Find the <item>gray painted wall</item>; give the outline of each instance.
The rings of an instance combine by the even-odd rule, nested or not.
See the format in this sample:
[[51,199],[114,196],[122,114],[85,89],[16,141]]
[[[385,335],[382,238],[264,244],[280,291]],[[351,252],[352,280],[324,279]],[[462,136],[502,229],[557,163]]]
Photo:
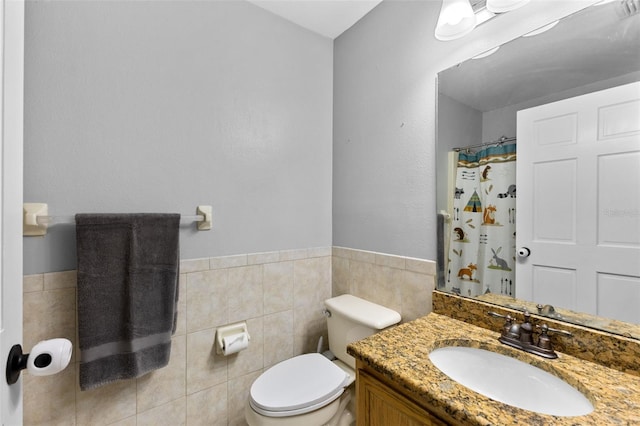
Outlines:
[[[224,2],[27,1],[25,87],[25,202],[47,202],[52,215],[71,215],[78,212],[157,211],[193,214],[196,204],[214,205],[214,230],[206,233],[184,228],[181,238],[182,258],[192,258],[332,245],[435,260],[435,79],[437,72],[576,10],[576,2],[543,0],[484,24],[465,39],[441,43],[432,36],[441,1],[386,0],[333,43],[240,0]],[[56,225],[45,238],[25,238],[24,274],[75,269],[75,237],[72,225]]]
[[475,29],[470,35],[456,41],[440,42],[434,38],[433,33],[441,5],[441,1],[419,1],[385,0],[356,25],[337,39],[334,44],[334,130],[333,175],[333,245],[428,259],[436,259],[436,227],[435,140],[436,76],[438,72],[585,6],[571,1],[539,1],[499,17]]
[[[26,5],[25,120],[25,202],[46,202],[52,215],[72,215],[79,212],[175,212],[194,216],[197,204],[213,205],[214,230],[200,233],[186,226],[181,233],[181,258],[194,258],[331,245],[332,89],[333,43],[246,2],[199,2],[29,1]],[[24,274],[75,269],[75,233],[72,225],[57,225],[44,237],[24,238]]]
[[632,73],[586,85],[568,90],[557,92],[547,96],[526,101],[521,103],[490,111],[483,113],[482,120],[482,127],[483,141],[489,141],[496,140],[503,135],[512,136],[516,136],[517,112],[520,110],[537,106],[568,98],[582,95],[588,93],[634,82],[640,80],[640,72]]
[[448,152],[455,148],[476,145],[482,142],[483,120],[483,113],[444,95],[438,93],[437,117],[438,115],[437,129],[436,172],[436,181],[438,186],[436,203],[437,211],[443,210],[447,211],[449,196],[446,191],[448,170],[447,164]]

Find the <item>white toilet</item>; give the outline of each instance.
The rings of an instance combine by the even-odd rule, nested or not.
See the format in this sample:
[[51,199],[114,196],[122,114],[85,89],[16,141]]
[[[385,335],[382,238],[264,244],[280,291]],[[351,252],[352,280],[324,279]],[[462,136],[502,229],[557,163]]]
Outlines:
[[324,355],[316,353],[300,355],[276,364],[260,375],[252,385],[248,402],[245,408],[245,417],[249,426],[287,425],[322,426],[320,425],[345,426],[352,424],[355,418],[353,412],[348,408],[353,393],[353,386],[349,387],[355,380],[355,359],[346,353],[347,345],[351,342],[362,339],[399,322],[401,318],[397,312],[351,295],[342,295],[325,301],[330,350],[338,359],[331,361]]

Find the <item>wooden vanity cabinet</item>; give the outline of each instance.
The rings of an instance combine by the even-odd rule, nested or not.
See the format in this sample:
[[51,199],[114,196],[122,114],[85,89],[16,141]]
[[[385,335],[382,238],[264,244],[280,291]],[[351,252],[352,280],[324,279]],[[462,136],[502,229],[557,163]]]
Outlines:
[[399,387],[365,365],[357,359],[356,384],[357,414],[356,412],[357,426],[425,426],[438,426],[452,424],[442,420],[426,408],[418,404],[402,392]]

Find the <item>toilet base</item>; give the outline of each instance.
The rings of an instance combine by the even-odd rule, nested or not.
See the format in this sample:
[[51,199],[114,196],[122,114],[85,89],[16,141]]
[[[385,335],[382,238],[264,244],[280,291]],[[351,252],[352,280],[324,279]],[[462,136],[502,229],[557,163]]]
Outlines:
[[[348,407],[339,415],[335,416],[337,421],[334,426],[355,426],[356,422],[355,411]],[[335,424],[330,421],[328,425],[332,426]]]
[[295,416],[287,417],[270,417],[259,414],[252,409],[248,401],[245,406],[245,419],[249,426],[350,426],[355,425],[355,416],[351,409],[352,406],[353,386],[350,386],[343,394],[342,396],[329,404],[315,411]]

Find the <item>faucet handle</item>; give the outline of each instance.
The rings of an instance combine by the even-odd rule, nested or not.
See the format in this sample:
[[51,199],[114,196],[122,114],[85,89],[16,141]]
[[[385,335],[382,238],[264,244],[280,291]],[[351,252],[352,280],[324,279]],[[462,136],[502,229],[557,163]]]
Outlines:
[[570,337],[574,336],[570,332],[563,330],[556,329],[548,327],[548,325],[543,323],[544,324],[535,326],[540,329],[540,334],[537,341],[536,345],[537,349],[533,352],[549,359],[557,358],[557,355],[553,349],[548,333],[551,332],[564,335]]
[[536,328],[540,328],[541,332],[538,338],[538,340],[532,352],[549,359],[554,359],[558,356],[553,349],[550,339],[548,335],[549,328],[545,323],[540,326],[536,326]]
[[545,334],[548,332],[559,334],[563,335],[567,337],[573,337],[573,335],[571,332],[564,330],[552,328],[547,325],[547,324],[543,323],[542,325],[536,325],[535,327],[541,330],[541,332]]
[[563,335],[567,337],[573,337],[573,335],[571,332],[564,330],[556,329],[549,327],[545,324],[542,324],[542,326],[538,326],[542,329],[542,327],[546,327],[549,333],[550,332]]
[[548,334],[550,332],[563,335],[567,337],[573,337],[573,334],[567,331],[563,330],[555,329],[550,327],[546,324],[543,323],[542,325],[536,325],[536,328],[540,329],[541,334],[540,334],[537,345],[539,347],[542,349],[551,349],[551,343]]
[[548,335],[549,327],[545,324],[541,324],[543,325],[539,325],[535,326],[541,330],[541,333],[538,339],[537,346],[541,349],[548,351],[552,351],[552,348],[550,339]]
[[515,318],[508,314],[506,315],[499,314],[495,312],[491,311],[488,311],[487,314],[492,317],[501,318],[505,319],[505,324],[503,325],[502,334],[503,336],[508,334],[512,326],[513,322]]

